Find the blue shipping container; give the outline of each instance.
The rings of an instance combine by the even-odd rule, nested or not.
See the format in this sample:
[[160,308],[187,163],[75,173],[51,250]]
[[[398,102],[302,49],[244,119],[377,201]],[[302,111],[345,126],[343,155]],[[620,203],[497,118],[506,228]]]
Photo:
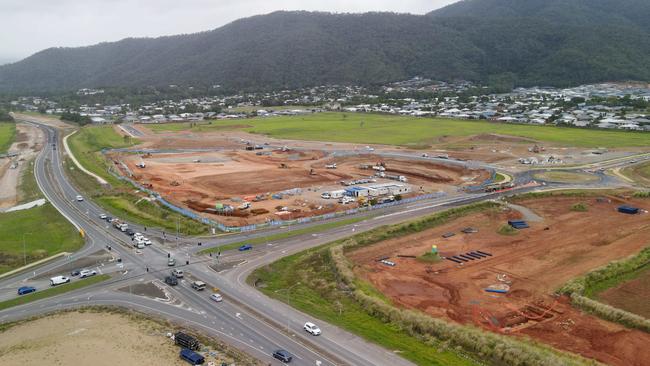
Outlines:
[[193,365],[200,365],[204,363],[205,361],[204,357],[197,353],[189,349],[185,348],[180,351],[180,357],[184,360],[188,362]]
[[621,206],[619,207],[618,208],[618,212],[628,214],[637,214],[639,211],[639,209],[635,207],[627,206]]

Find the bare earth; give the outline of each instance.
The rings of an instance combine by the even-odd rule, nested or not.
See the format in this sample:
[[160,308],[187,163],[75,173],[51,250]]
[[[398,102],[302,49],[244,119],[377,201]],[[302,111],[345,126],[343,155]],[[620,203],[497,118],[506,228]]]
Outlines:
[[[474,324],[493,331],[517,335],[526,335],[559,348],[613,365],[647,365],[650,358],[650,335],[623,327],[579,312],[569,305],[567,299],[553,296],[554,291],[570,279],[609,262],[638,252],[647,245],[649,214],[626,215],[616,212],[616,207],[624,203],[650,210],[650,202],[646,200],[624,201],[611,197],[612,202],[599,202],[593,198],[555,197],[523,201],[522,205],[529,208],[545,220],[538,222],[530,222],[531,228],[523,230],[513,236],[499,235],[496,230],[510,219],[522,217],[518,211],[492,211],[470,215],[443,226],[412,235],[386,241],[348,253],[356,266],[356,273],[371,283],[398,305],[410,308],[416,308],[435,316],[466,324]],[[492,254],[487,258],[470,260],[462,265],[446,260],[433,263],[425,263],[398,255],[420,256],[430,250],[435,243],[442,256],[448,257],[478,250]],[[506,275],[500,279],[510,282],[509,294],[497,294],[484,291],[488,286],[505,284],[497,278]],[[589,212],[574,212],[569,209],[575,202],[585,202],[589,207]],[[397,266],[389,267],[376,260],[388,256]],[[464,234],[459,231],[469,226],[479,229],[478,233]],[[445,239],[441,235],[455,231],[455,236]]]
[[[26,169],[31,169],[29,163],[43,147],[43,135],[41,130],[30,125],[18,123],[17,126],[16,140],[7,151],[12,152],[19,152],[18,156],[10,158],[0,158],[0,208],[8,208],[16,205],[20,198],[17,195],[17,189],[22,172]],[[11,164],[17,164],[16,169],[11,169]]]
[[103,313],[78,313],[74,312],[47,317],[13,327],[0,335],[0,364],[5,366],[82,365],[112,366],[117,365],[183,365],[178,355],[178,349],[171,340],[165,337],[165,332],[156,324],[143,321],[132,321],[123,315]]

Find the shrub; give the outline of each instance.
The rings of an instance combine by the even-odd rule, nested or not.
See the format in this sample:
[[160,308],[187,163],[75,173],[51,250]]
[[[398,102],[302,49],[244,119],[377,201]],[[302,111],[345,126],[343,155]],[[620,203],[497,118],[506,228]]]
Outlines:
[[498,229],[497,232],[498,233],[502,235],[512,236],[518,234],[518,230],[507,224],[505,224]]
[[584,212],[588,211],[588,206],[584,203],[582,201],[571,206],[571,211],[580,212]]

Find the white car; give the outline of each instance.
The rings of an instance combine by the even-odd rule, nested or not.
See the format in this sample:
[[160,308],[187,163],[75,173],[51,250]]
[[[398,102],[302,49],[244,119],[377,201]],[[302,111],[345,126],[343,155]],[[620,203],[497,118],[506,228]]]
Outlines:
[[77,195],[76,197],[76,201],[79,201],[80,202],[84,200],[84,199],[81,195]]
[[303,327],[304,330],[313,335],[316,336],[321,334],[321,331],[319,327],[314,324],[310,322],[306,322]]
[[147,238],[143,238],[143,241],[146,246],[147,244],[147,246],[152,244],[151,240],[150,240]]
[[80,271],[80,278],[84,278],[92,276],[97,275],[97,273],[95,270],[91,270],[85,269]]
[[223,300],[223,296],[217,293],[213,293],[210,297],[210,299],[216,302],[222,302]]
[[99,215],[99,218],[103,220],[105,220],[107,217],[107,215],[103,213]]

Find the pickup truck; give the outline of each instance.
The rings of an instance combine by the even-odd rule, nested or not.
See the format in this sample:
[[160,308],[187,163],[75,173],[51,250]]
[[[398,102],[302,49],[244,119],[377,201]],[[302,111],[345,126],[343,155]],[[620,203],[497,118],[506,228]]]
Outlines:
[[91,277],[92,276],[97,275],[97,273],[95,270],[91,270],[86,269],[82,270],[81,269],[79,276],[81,278]]

